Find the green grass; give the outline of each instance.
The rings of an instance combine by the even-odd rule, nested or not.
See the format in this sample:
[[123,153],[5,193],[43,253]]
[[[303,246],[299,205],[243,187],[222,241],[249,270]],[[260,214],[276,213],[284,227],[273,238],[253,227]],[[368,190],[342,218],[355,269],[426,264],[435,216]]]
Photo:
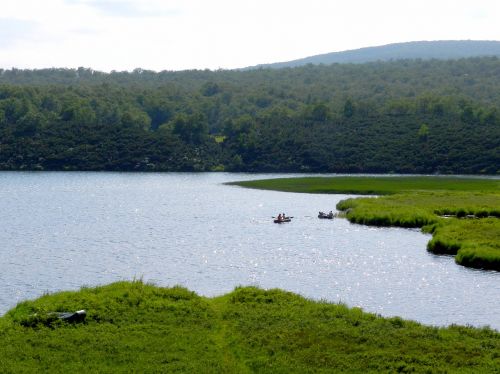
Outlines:
[[337,209],[343,211],[347,219],[354,223],[381,226],[419,227],[433,234],[433,238],[428,245],[428,249],[434,253],[456,255],[455,259],[457,263],[465,266],[486,269],[500,270],[500,179],[486,179],[442,177],[316,177],[314,178],[289,178],[239,182],[234,183],[246,187],[295,192],[326,193],[376,194],[380,197],[362,197],[343,200],[337,204]]
[[[500,365],[500,334],[490,329],[453,326],[446,328],[429,327],[399,318],[385,318],[343,305],[312,301],[282,290],[263,290],[252,287],[241,288],[221,297],[205,298],[179,287],[161,288],[137,282],[121,282],[95,288],[85,288],[77,292],[65,292],[44,296],[36,300],[23,302],[0,319],[0,372],[45,372],[56,373],[79,372],[124,372],[244,373],[249,372],[290,373],[347,372],[353,373],[410,372],[444,373],[497,372]],[[89,311],[86,323],[69,324],[44,318],[47,312],[83,309]]]
[[500,220],[497,218],[486,218],[482,219],[463,219],[461,220],[453,219],[451,223],[445,224],[440,223],[429,228],[433,233],[433,238],[428,244],[428,249],[436,253],[456,254],[457,262],[464,265],[479,268],[483,268],[500,269]]
[[496,179],[485,179],[450,177],[398,177],[319,177],[285,178],[245,181],[228,183],[253,188],[306,193],[343,193],[347,194],[382,195],[413,191],[467,191],[496,192],[500,191],[500,180]]

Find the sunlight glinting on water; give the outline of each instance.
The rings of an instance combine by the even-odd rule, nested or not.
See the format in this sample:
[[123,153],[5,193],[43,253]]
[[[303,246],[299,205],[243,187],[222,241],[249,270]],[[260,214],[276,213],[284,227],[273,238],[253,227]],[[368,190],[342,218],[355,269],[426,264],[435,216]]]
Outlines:
[[[430,236],[415,230],[392,228],[377,228],[351,224],[344,219],[318,220],[317,211],[334,210],[337,202],[347,196],[300,194],[245,189],[221,184],[228,181],[278,176],[217,173],[166,173],[162,174],[120,173],[19,173],[1,172],[0,177],[0,204],[2,212],[0,238],[0,313],[4,313],[19,301],[40,296],[45,293],[138,278],[163,286],[182,285],[206,296],[221,295],[240,285],[255,285],[266,288],[276,287],[296,292],[306,297],[344,303],[387,316],[397,316],[435,325],[459,324],[488,325],[500,330],[500,273],[468,269],[455,264],[452,257],[431,255],[425,248]],[[273,224],[272,217],[284,211],[294,219],[288,224]]]

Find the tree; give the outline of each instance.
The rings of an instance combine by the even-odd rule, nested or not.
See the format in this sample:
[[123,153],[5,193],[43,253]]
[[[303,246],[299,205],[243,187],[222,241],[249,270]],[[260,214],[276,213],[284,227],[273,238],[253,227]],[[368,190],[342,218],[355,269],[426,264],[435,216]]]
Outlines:
[[343,114],[345,118],[349,118],[353,116],[354,112],[354,106],[351,100],[352,99],[347,99],[344,105],[343,112]]
[[0,126],[3,126],[6,122],[5,114],[4,110],[0,109]]
[[33,136],[37,131],[41,121],[39,114],[32,111],[28,111],[24,116],[20,118],[16,125],[15,134],[18,136]]
[[74,101],[64,107],[61,113],[61,119],[64,121],[70,122],[76,125],[85,125],[94,124],[96,120],[96,115],[92,108],[86,103]]
[[124,126],[128,127],[132,127],[139,128],[145,130],[150,130],[151,120],[147,113],[140,110],[134,108],[130,108],[123,113],[121,121]]
[[208,126],[205,119],[202,114],[198,114],[188,115],[181,114],[176,116],[172,122],[173,126],[173,133],[178,135],[184,142],[192,144],[200,144],[207,138],[208,134]]
[[418,132],[418,136],[420,141],[426,141],[428,137],[429,133],[429,128],[427,124],[422,124],[419,129]]
[[207,82],[202,86],[201,91],[202,95],[210,97],[211,96],[213,96],[219,93],[221,90],[218,84],[213,82]]
[[324,104],[320,103],[321,104],[316,104],[311,107],[310,110],[309,118],[314,121],[319,122],[324,122],[328,119],[330,118],[330,111],[328,107]]

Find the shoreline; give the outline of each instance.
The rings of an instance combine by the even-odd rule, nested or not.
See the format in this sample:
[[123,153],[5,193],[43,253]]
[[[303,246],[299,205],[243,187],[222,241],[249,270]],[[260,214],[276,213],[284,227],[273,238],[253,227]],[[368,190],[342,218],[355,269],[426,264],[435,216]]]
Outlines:
[[[310,300],[296,294],[278,289],[265,290],[254,287],[241,287],[221,296],[207,298],[179,286],[167,288],[146,284],[138,280],[45,295],[35,300],[22,302],[0,319],[0,332],[7,343],[0,347],[0,368],[7,372],[39,370],[54,372],[82,369],[94,371],[143,371],[224,372],[282,371],[295,372],[332,370],[361,372],[434,371],[493,371],[500,363],[500,332],[487,327],[479,328],[454,325],[443,327],[427,326],[397,317],[384,317],[342,304]],[[86,310],[86,320],[80,323],[69,323],[53,317],[53,312]]]
[[[337,204],[337,208],[352,223],[383,227],[394,227],[419,228],[425,233],[431,233],[433,237],[427,246],[428,250],[436,254],[455,255],[455,262],[463,266],[480,269],[500,271],[500,192],[500,182],[495,179],[484,179],[453,177],[447,178],[425,176],[421,177],[354,177],[321,177],[287,178],[233,182],[229,184],[245,187],[290,192],[330,194],[378,195],[378,197],[359,197],[342,200]],[[481,217],[473,219],[461,218],[468,216]],[[445,215],[454,215],[455,217],[443,217]]]

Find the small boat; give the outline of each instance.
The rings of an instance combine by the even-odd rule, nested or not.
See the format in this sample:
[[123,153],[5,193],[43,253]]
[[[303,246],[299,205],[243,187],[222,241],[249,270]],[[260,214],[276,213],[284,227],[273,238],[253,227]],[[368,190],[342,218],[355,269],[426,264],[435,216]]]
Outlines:
[[333,219],[334,217],[334,215],[332,211],[329,211],[331,212],[327,214],[325,213],[320,211],[318,215],[318,218],[323,219]]
[[289,217],[285,217],[287,218],[282,219],[284,218],[278,219],[274,219],[274,223],[282,223],[291,222],[291,218]]
[[86,311],[84,310],[79,310],[75,312],[67,312],[55,313],[55,314],[58,318],[67,322],[73,323],[82,322],[85,320],[86,316]]

